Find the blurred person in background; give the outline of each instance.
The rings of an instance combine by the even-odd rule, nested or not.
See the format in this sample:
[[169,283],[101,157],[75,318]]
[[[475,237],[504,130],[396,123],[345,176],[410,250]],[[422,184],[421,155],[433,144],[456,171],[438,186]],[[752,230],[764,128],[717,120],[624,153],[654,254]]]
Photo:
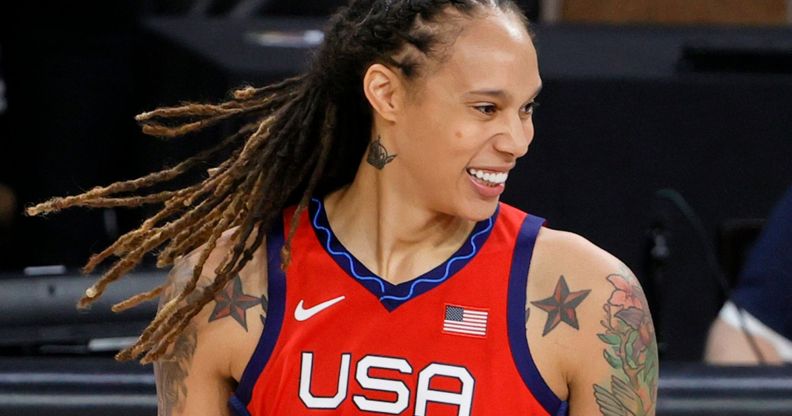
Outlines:
[[790,187],[774,208],[758,240],[752,248],[736,285],[710,329],[705,352],[705,362],[719,365],[792,364],[792,187]]

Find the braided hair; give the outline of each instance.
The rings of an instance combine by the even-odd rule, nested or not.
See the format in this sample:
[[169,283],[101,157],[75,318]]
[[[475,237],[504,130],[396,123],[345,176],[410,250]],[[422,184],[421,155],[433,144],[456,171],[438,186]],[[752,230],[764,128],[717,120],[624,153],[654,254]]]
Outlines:
[[[91,207],[130,207],[160,203],[162,208],[88,260],[82,271],[88,274],[111,256],[118,257],[78,302],[78,307],[86,308],[103,294],[107,286],[135,268],[147,253],[157,250],[157,267],[171,266],[176,258],[203,247],[190,280],[179,294],[165,303],[134,345],[118,352],[117,360],[141,359],[143,363],[156,360],[206,304],[249,262],[285,206],[297,205],[281,255],[284,269],[290,262],[290,245],[299,217],[313,195],[321,196],[351,183],[371,139],[372,111],[363,91],[363,76],[370,65],[377,62],[400,70],[412,95],[418,91],[415,82],[430,69],[429,62],[440,62],[461,28],[450,17],[471,17],[490,8],[516,14],[528,26],[528,21],[512,0],[352,0],[329,19],[323,43],[315,52],[308,72],[259,88],[246,86],[233,91],[229,100],[220,104],[187,103],[176,107],[159,108],[136,116],[144,134],[167,138],[186,135],[229,120],[238,121],[239,130],[214,146],[166,169],[135,179],[94,188],[78,195],[54,198],[26,209],[27,215],[37,215],[76,206]],[[213,281],[204,288],[197,285],[209,254],[216,248],[221,234],[231,228],[230,249],[216,269]],[[228,155],[203,179],[177,190],[151,191],[157,185],[167,183],[224,154]],[[167,284],[143,292],[112,306],[116,313],[160,296]]]

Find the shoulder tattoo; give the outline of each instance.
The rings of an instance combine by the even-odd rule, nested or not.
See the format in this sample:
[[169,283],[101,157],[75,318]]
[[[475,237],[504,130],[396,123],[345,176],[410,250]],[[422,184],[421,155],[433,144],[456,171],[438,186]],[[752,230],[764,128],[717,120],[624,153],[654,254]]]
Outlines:
[[591,289],[575,291],[570,291],[563,274],[559,279],[552,295],[544,299],[530,302],[535,306],[548,313],[542,336],[546,335],[563,322],[576,329],[579,329],[576,309],[589,293]]
[[613,370],[610,383],[598,384],[593,385],[594,394],[600,410],[604,416],[621,415],[654,415],[658,371],[657,346],[653,324],[647,303],[642,290],[636,279],[628,269],[620,273],[608,275],[607,280],[613,287],[609,299],[603,306],[604,318],[601,322],[604,331],[597,334],[599,338],[605,345],[603,356]]
[[229,316],[233,318],[247,332],[246,310],[259,305],[263,305],[264,297],[258,297],[252,296],[243,292],[242,280],[238,274],[224,289],[215,294],[214,299],[216,304],[209,318],[209,322]]

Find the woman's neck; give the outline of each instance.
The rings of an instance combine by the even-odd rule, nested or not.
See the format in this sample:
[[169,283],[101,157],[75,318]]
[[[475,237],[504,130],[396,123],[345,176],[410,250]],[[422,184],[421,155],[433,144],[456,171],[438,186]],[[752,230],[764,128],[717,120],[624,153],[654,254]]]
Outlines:
[[325,202],[329,222],[336,236],[353,255],[374,273],[391,283],[396,284],[410,280],[430,270],[447,259],[463,244],[475,225],[472,221],[434,211],[423,205],[411,195],[405,195],[386,183],[388,179],[370,166],[361,165],[358,174],[352,184],[327,196]]

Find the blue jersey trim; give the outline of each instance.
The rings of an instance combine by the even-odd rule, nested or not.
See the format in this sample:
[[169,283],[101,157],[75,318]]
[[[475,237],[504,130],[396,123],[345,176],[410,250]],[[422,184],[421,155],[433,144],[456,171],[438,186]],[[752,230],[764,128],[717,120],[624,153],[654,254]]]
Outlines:
[[[281,261],[280,252],[284,242],[283,222],[280,217],[275,223],[267,236],[268,292],[268,308],[263,331],[256,348],[242,375],[238,386],[228,405],[239,412],[240,405],[243,410],[251,399],[254,386],[270,357],[278,339],[283,321],[286,296],[286,279],[285,274],[281,269]],[[241,415],[247,415],[247,410]]]
[[526,322],[525,314],[527,279],[534,247],[538,233],[545,221],[543,218],[528,215],[522,225],[514,249],[509,281],[508,308],[508,333],[511,352],[516,366],[524,382],[531,392],[550,415],[557,416],[566,415],[568,411],[564,401],[560,400],[550,388],[540,374],[533,360],[527,340],[525,326]]
[[232,412],[233,416],[251,416],[246,407],[237,397],[236,395],[232,395],[228,401],[229,407]]
[[568,416],[569,412],[568,403],[568,401],[562,401],[555,415],[552,416]]
[[447,260],[435,268],[412,280],[396,285],[390,283],[373,273],[350,253],[335,236],[331,228],[322,202],[318,199],[312,198],[309,208],[309,214],[313,228],[321,244],[339,266],[349,275],[354,278],[381,301],[386,310],[392,311],[405,302],[432,289],[447,280],[466,265],[479,251],[488,238],[498,214],[499,206],[491,217],[476,224],[464,244]]

